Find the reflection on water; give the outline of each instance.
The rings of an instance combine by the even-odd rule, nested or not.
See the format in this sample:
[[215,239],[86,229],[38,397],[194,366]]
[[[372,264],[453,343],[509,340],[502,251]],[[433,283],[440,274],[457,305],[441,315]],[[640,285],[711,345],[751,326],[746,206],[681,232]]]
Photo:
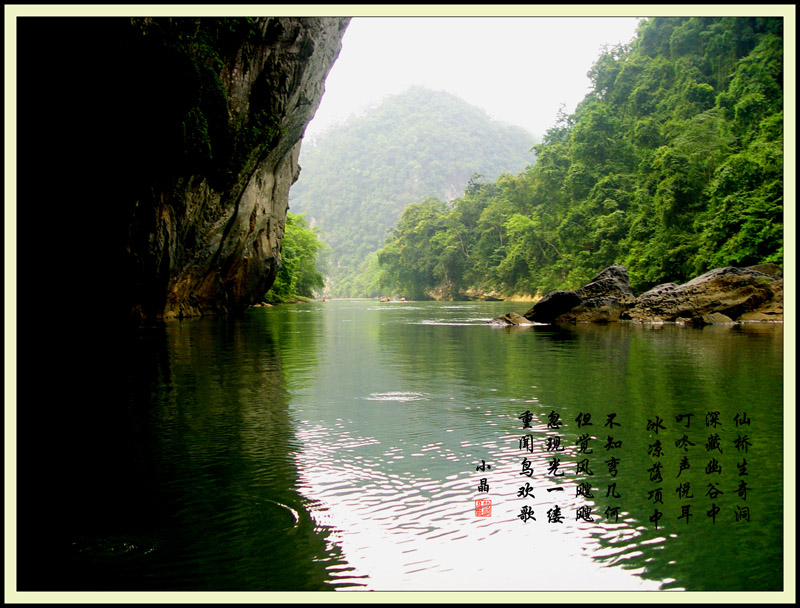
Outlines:
[[[43,419],[30,409],[22,419],[21,450],[30,466],[20,484],[20,589],[211,590],[314,590],[337,589],[414,590],[779,590],[783,584],[782,325],[691,328],[629,325],[501,328],[486,322],[510,309],[507,303],[388,303],[337,301],[252,310],[240,320],[211,319],[146,326],[126,338],[124,349],[103,352],[115,374],[71,378],[85,387],[84,405]],[[478,501],[491,500],[491,515],[478,516]],[[34,472],[50,471],[45,483]]]
[[[486,324],[499,310],[489,305],[447,306],[440,304],[382,307],[353,302],[332,302],[321,313],[318,342],[314,379],[292,386],[293,419],[303,448],[298,455],[299,489],[316,503],[310,514],[332,529],[330,540],[373,589],[509,590],[644,589],[777,589],[782,574],[771,566],[781,561],[782,490],[781,415],[782,334],[780,326],[694,329],[670,326],[596,326],[509,328],[503,331]],[[712,482],[726,493],[713,502],[707,494],[712,479],[703,471],[709,459],[706,412],[718,410],[724,423],[722,469]],[[745,428],[753,446],[747,456],[751,472],[745,501],[736,492],[739,483],[733,415],[743,412],[760,421]],[[647,452],[657,437],[646,426],[657,415],[664,421],[661,483],[651,482],[648,470],[655,461]],[[546,437],[560,437],[562,477],[547,474],[554,454],[547,451]],[[475,517],[474,499],[491,498],[492,517]],[[691,452],[675,447],[688,420]],[[565,424],[556,430],[547,428],[549,412],[557,412]],[[594,424],[579,429],[575,420],[579,414],[590,414]],[[750,508],[751,522],[734,521],[740,507]],[[690,483],[690,498],[676,494],[677,481]],[[548,523],[548,512],[558,505],[564,520]],[[532,411],[531,428],[523,430],[518,415]],[[576,520],[576,512],[588,505],[592,521]],[[520,476],[523,457],[535,472],[531,478]],[[578,453],[583,432],[587,431],[589,453]],[[531,507],[534,519],[520,519],[521,507]],[[714,504],[722,509],[714,523],[707,514]],[[691,467],[676,477],[684,454]],[[657,529],[649,518],[657,511],[663,513]],[[532,450],[519,444],[525,434],[530,434]],[[490,491],[478,493],[480,479],[486,479]],[[619,459],[612,474],[607,463],[613,456]],[[474,470],[483,461],[493,467],[483,472]],[[527,481],[531,489],[525,498],[518,496]],[[585,458],[589,467],[578,474],[578,463]],[[689,522],[678,518],[686,504]],[[274,309],[266,317],[284,314]],[[758,475],[767,466],[771,475]],[[742,558],[731,564],[732,553]]]
[[[96,380],[105,389],[92,406],[93,387],[87,386],[85,402],[77,404],[60,426],[56,447],[47,444],[49,464],[62,468],[66,475],[24,497],[20,537],[20,590],[321,590],[337,585],[327,567],[342,564],[335,551],[325,549],[325,533],[310,517],[295,487],[294,446],[280,350],[295,339],[290,322],[280,328],[232,320],[174,322],[140,329],[130,339],[123,372],[112,379],[118,394],[110,393],[102,377]],[[54,500],[54,496],[69,496],[68,500]]]

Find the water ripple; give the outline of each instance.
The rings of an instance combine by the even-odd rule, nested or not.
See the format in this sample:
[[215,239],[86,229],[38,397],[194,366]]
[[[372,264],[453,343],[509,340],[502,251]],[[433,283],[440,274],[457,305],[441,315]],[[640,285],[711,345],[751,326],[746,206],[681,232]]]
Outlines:
[[374,401],[388,401],[403,402],[423,400],[427,400],[427,393],[400,391],[391,391],[393,392],[375,393],[371,393],[368,397],[364,397],[363,400]]
[[130,536],[111,536],[107,537],[89,538],[82,537],[72,542],[72,549],[82,556],[94,560],[102,561],[113,560],[127,560],[138,559],[148,555],[157,549],[159,543],[153,539]]

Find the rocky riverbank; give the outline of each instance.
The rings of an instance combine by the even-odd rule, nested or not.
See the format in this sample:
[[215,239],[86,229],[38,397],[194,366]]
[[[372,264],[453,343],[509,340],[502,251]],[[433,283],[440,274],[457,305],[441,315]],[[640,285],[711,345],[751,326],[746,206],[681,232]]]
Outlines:
[[743,268],[729,267],[714,269],[683,284],[667,283],[656,286],[637,297],[631,288],[626,268],[620,265],[609,266],[588,283],[576,291],[558,290],[548,293],[523,315],[509,313],[493,321],[509,325],[520,325],[528,323],[603,323],[622,321],[650,323],[674,322],[698,326],[723,323],[783,321],[783,276],[780,267],[771,263]]

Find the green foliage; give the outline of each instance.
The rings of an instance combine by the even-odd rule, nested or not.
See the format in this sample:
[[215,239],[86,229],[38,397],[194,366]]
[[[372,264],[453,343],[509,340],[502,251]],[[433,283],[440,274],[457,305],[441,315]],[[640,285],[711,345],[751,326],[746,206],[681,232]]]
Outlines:
[[563,116],[536,147],[537,163],[516,176],[503,175],[493,183],[471,182],[464,195],[445,206],[429,201],[410,207],[377,257],[388,278],[404,291],[460,297],[470,290],[507,294],[543,292],[558,288],[575,289],[605,267],[618,262],[627,265],[633,288],[639,291],[666,281],[681,282],[717,266],[783,262],[783,91],[782,20],[766,18],[669,18],[643,20],[632,43],[604,50],[589,74],[594,87],[571,116]]
[[264,297],[265,301],[274,303],[291,302],[305,298],[313,298],[315,290],[321,290],[324,286],[324,276],[320,269],[321,262],[320,258],[325,246],[316,231],[310,228],[303,215],[287,212],[285,232],[281,247],[281,267],[271,288]]
[[331,246],[331,273],[327,288],[335,295],[355,297],[365,295],[361,288],[368,284],[377,289],[377,277],[356,277],[362,271],[375,270],[374,266],[360,266],[370,253],[379,249],[406,206],[429,197],[436,197],[443,201],[460,196],[474,172],[493,179],[506,171],[521,171],[534,160],[534,138],[523,130],[491,120],[484,112],[447,93],[413,88],[402,94],[390,97],[361,116],[355,117],[321,135],[316,141],[304,141],[300,156],[301,174],[290,192],[291,208],[304,212],[326,231],[326,240]]

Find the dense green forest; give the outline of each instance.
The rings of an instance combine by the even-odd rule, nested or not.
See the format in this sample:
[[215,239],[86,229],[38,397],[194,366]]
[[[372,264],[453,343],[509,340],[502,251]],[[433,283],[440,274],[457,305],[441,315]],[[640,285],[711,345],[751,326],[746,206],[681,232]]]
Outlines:
[[314,297],[316,291],[321,291],[324,286],[325,252],[326,247],[315,230],[310,227],[302,214],[294,214],[288,211],[286,220],[284,237],[281,246],[281,254],[282,262],[274,283],[263,299],[271,303],[285,303]]
[[386,99],[366,112],[330,129],[313,141],[304,141],[300,156],[301,174],[290,192],[290,208],[306,215],[310,223],[320,229],[323,239],[331,248],[327,290],[336,295],[347,296],[364,295],[362,285],[352,283],[359,265],[369,266],[368,256],[384,244],[389,229],[397,222],[405,206],[432,195],[447,200],[462,196],[470,176],[476,172],[491,180],[506,172],[518,172],[534,161],[534,137],[522,129],[493,120],[483,111],[448,93],[416,87]]
[[562,115],[536,147],[536,163],[517,175],[505,174],[495,180],[472,179],[462,197],[450,202],[424,196],[406,208],[385,245],[372,257],[359,281],[362,286],[380,288],[413,298],[437,297],[458,298],[468,293],[535,294],[559,288],[575,289],[609,264],[625,264],[636,292],[666,281],[683,282],[714,267],[783,261],[783,23],[781,18],[662,18],[642,20],[631,43],[603,50],[589,73],[593,87],[571,115]]

